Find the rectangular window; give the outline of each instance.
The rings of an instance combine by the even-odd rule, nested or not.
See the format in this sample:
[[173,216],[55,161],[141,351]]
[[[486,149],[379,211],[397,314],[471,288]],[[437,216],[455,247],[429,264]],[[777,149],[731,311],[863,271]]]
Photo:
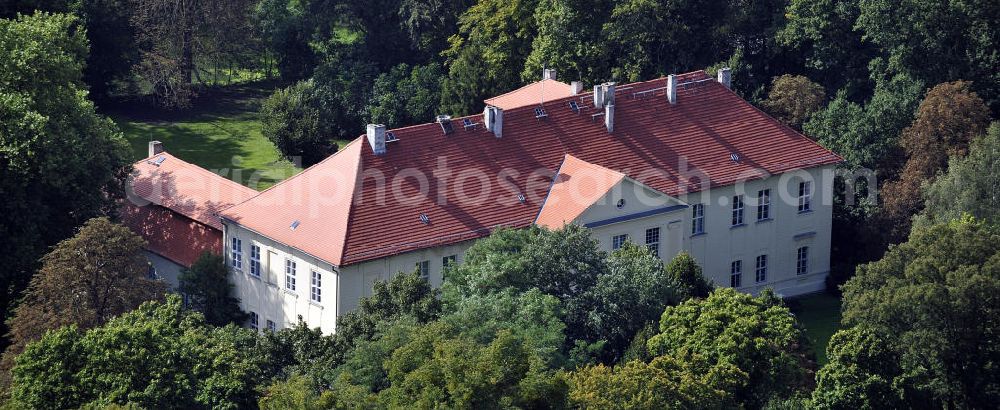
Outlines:
[[311,300],[318,303],[321,302],[321,289],[322,281],[321,273],[317,271],[311,271],[311,277],[310,296]]
[[457,255],[449,255],[451,256],[446,256],[442,258],[442,266],[446,268],[447,267],[457,263]]
[[286,259],[285,262],[285,284],[286,289],[293,291],[296,290],[296,262],[290,259]]
[[766,189],[758,191],[758,196],[757,219],[758,221],[770,219],[770,189]]
[[741,287],[742,265],[742,261],[738,260],[731,263],[731,288],[737,288]]
[[257,313],[251,311],[249,314],[249,324],[251,329],[255,330],[259,330],[259,318]]
[[266,320],[266,329],[271,332],[275,332],[276,330],[276,323],[270,320]]
[[416,268],[419,273],[420,278],[427,280],[429,279],[429,262],[430,261],[425,261],[427,260],[416,263]]
[[809,249],[807,245],[802,247],[798,248],[797,252],[796,265],[796,271],[797,275],[802,275],[808,273],[808,253]]
[[807,181],[799,182],[798,203],[798,212],[806,212],[811,210],[811,182]]
[[622,234],[624,235],[619,235],[613,236],[612,241],[612,248],[613,250],[617,250],[621,248],[628,240],[628,235],[626,234]]
[[645,243],[647,247],[653,255],[659,257],[660,231],[660,227],[655,227],[646,229],[645,236]]
[[251,245],[250,266],[250,274],[255,277],[259,278],[261,274],[260,247],[256,245]]
[[693,204],[692,207],[692,235],[704,233],[704,204]]
[[734,226],[742,225],[744,220],[744,195],[738,195],[733,197],[732,210],[732,218],[731,225]]
[[243,258],[242,257],[242,243],[241,239],[237,238],[232,238],[231,243],[231,261],[232,267],[236,270],[241,271]]
[[760,255],[756,257],[755,276],[755,281],[758,283],[766,281],[767,277],[767,255]]

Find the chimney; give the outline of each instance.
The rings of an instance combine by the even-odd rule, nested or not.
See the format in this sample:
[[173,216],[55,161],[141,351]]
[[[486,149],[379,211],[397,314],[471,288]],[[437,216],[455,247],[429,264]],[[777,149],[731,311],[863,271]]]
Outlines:
[[727,67],[725,68],[720,68],[717,73],[718,82],[725,86],[727,89],[731,89],[731,69]]
[[583,83],[580,81],[572,81],[571,84],[571,91],[572,95],[578,95],[583,89]]
[[615,88],[616,82],[606,82],[602,84],[603,90],[604,105],[614,105]]
[[150,141],[148,144],[148,157],[152,157],[163,152],[164,152],[163,143],[159,141]]
[[542,79],[545,80],[556,80],[556,70],[554,69],[543,69],[543,74]]
[[497,107],[487,105],[484,111],[484,117],[483,121],[487,130],[492,132],[497,138],[501,138],[502,134],[503,114],[503,110]]
[[672,74],[667,77],[667,90],[666,92],[669,104],[676,104],[677,100],[677,80],[675,75]]
[[605,125],[609,133],[613,132],[614,128],[614,109],[615,107],[613,103],[608,103],[610,104],[605,105],[605,112],[604,119]]
[[604,104],[604,89],[603,85],[595,85],[593,94],[594,104],[595,108],[602,108]]
[[384,155],[386,152],[386,142],[385,137],[386,127],[382,124],[367,124],[367,139],[375,155]]

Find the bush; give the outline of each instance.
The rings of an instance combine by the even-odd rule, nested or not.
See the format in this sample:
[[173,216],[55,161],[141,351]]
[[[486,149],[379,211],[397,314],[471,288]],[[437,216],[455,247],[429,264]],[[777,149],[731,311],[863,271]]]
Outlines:
[[301,158],[301,166],[309,166],[315,164],[335,152],[337,147],[332,137],[334,134],[332,125],[329,121],[330,116],[325,110],[317,88],[312,80],[299,82],[287,88],[276,91],[261,106],[262,134],[270,140],[287,159]]

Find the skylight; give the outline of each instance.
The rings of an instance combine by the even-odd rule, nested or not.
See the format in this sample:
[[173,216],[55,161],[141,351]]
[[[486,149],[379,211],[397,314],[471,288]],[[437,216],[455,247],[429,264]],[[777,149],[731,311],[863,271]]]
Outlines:
[[536,118],[542,118],[547,117],[547,113],[545,112],[544,108],[540,107],[534,109],[536,116]]
[[295,230],[300,224],[300,220],[296,220],[291,223],[290,228],[291,230]]
[[421,213],[419,216],[420,220],[423,224],[428,225],[429,223],[429,217],[425,214]]
[[574,113],[578,113],[580,112],[580,108],[576,101],[569,101],[569,106]]
[[388,142],[393,142],[398,141],[398,139],[394,133],[392,132],[386,132],[385,135],[385,141]]

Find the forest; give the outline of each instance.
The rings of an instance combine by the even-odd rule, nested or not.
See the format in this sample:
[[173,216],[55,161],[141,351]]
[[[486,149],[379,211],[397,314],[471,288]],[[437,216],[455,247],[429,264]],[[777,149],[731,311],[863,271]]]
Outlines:
[[[0,0],[0,233],[7,245],[0,255],[0,313],[4,317],[0,387],[5,408],[274,408],[857,408],[889,407],[989,408],[1000,399],[1000,125],[1000,4],[994,0],[289,0]],[[224,260],[207,254],[185,276],[187,303],[146,278],[142,239],[115,222],[133,156],[119,126],[108,117],[111,108],[134,103],[183,114],[235,82],[276,84],[259,108],[261,132],[282,155],[310,165],[337,151],[337,141],[360,136],[368,122],[396,127],[432,121],[436,114],[463,115],[481,111],[483,100],[541,79],[542,68],[555,68],[562,81],[636,81],[696,70],[732,67],[734,89],[742,98],[843,157],[843,175],[876,175],[874,180],[845,177],[838,182],[829,291],[843,298],[841,326],[826,348],[828,362],[818,363],[787,303],[769,292],[755,297],[706,283],[696,263],[685,253],[663,262],[639,246],[603,253],[583,229],[502,231],[476,243],[463,263],[448,270],[444,287],[435,290],[409,272],[383,283],[327,337],[305,326],[260,334],[238,326],[246,320],[229,294]]]

